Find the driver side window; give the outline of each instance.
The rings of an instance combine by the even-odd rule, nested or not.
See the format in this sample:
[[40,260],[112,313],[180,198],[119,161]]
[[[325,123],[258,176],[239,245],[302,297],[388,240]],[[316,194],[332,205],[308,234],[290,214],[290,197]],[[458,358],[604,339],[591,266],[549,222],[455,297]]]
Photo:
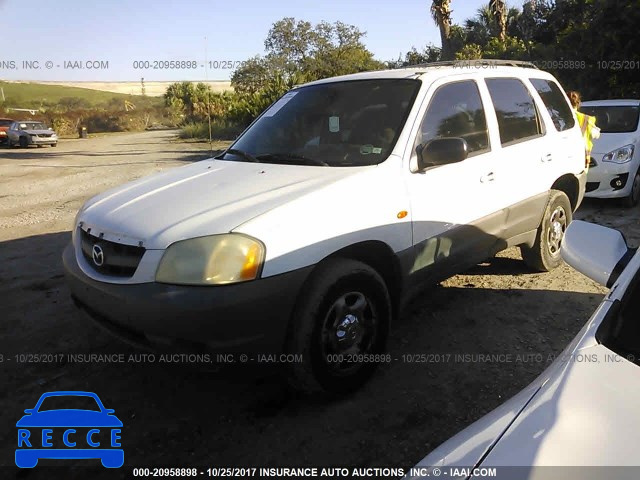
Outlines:
[[490,151],[489,138],[486,118],[479,91],[475,81],[469,80],[456,82],[444,85],[437,89],[432,98],[426,112],[416,139],[415,149],[420,144],[425,144],[434,139],[457,137],[465,140],[468,146],[469,157]]

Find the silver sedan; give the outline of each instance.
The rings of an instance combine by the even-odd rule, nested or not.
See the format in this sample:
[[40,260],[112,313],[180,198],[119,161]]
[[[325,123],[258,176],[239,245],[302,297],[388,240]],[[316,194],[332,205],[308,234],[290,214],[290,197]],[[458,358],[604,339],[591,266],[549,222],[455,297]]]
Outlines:
[[14,121],[7,131],[7,139],[9,147],[17,145],[23,148],[33,145],[39,146],[48,145],[53,147],[57,146],[58,138],[57,134],[52,129],[45,126],[42,122],[32,121]]

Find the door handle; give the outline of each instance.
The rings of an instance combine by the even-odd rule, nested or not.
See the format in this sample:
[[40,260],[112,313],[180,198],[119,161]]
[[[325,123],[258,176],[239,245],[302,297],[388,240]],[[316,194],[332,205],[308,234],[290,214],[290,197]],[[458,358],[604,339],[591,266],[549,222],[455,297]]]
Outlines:
[[495,172],[491,172],[485,175],[480,178],[480,182],[483,183],[491,182],[495,180],[494,173]]
[[554,159],[553,158],[552,154],[548,153],[550,154],[546,154],[541,157],[541,162],[545,163],[546,162],[550,162]]

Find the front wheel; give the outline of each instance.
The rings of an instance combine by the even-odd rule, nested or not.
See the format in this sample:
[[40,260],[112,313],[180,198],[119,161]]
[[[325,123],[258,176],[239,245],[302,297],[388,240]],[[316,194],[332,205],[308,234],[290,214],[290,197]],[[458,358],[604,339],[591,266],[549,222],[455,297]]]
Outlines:
[[572,220],[572,211],[570,202],[567,196],[564,192],[556,190],[551,190],[549,200],[545,210],[543,219],[538,229],[535,242],[533,247],[520,246],[523,261],[531,268],[536,271],[547,272],[559,266],[562,262],[560,251],[561,244],[566,230],[569,224]]
[[324,262],[314,273],[294,310],[286,347],[287,353],[301,354],[301,361],[288,364],[289,382],[295,389],[307,393],[319,392],[341,394],[355,390],[368,380],[380,361],[385,348],[391,314],[391,302],[385,282],[375,270],[361,262],[341,257]]
[[632,186],[630,194],[622,199],[623,205],[628,208],[631,208],[637,205],[640,201],[640,170],[635,175],[632,180]]
[[19,139],[19,144],[21,148],[27,148],[28,146],[28,141],[26,137],[22,136]]

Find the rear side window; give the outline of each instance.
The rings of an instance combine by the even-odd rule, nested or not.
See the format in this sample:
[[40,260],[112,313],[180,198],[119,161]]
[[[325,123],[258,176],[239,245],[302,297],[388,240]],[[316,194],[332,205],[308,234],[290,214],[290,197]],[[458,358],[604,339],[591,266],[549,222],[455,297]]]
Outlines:
[[537,137],[543,134],[542,127],[534,100],[525,86],[520,80],[513,78],[493,78],[486,81],[496,112],[501,140],[503,146]]
[[452,137],[462,138],[468,143],[469,155],[483,153],[489,151],[489,139],[485,114],[477,84],[473,81],[462,81],[444,85],[438,88],[432,98],[422,123],[416,144],[424,144],[433,139]]
[[531,83],[542,98],[543,102],[549,113],[557,131],[563,131],[572,128],[575,124],[573,113],[559,86],[553,81],[542,79],[530,79]]

